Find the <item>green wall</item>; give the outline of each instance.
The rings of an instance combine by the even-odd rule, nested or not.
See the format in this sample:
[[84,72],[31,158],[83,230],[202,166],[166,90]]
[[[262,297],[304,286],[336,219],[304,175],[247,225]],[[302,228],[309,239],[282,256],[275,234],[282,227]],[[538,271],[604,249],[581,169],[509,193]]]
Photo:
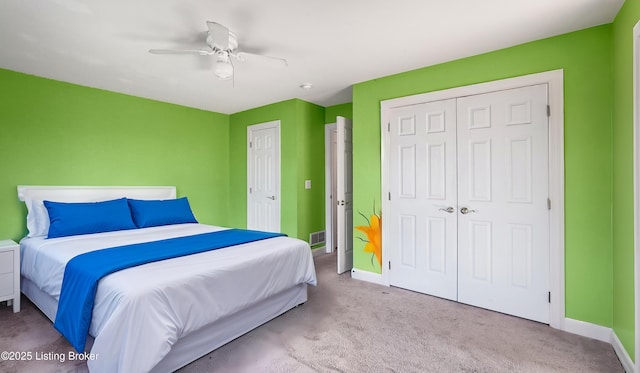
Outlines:
[[351,119],[353,118],[353,103],[346,103],[344,104],[336,105],[325,108],[325,123],[328,124],[332,123],[336,123],[336,116],[340,116]]
[[[281,230],[289,235],[308,241],[310,233],[324,229],[324,147],[323,143],[324,129],[324,108],[298,99],[293,99],[237,113],[230,116],[230,157],[231,161],[230,182],[230,198],[232,209],[230,213],[230,225],[237,227],[246,227],[247,202],[246,197],[247,167],[247,153],[246,142],[248,126],[280,119],[281,142]],[[303,185],[305,180],[312,180],[312,189],[306,190]]]
[[626,1],[614,22],[612,31],[613,37],[613,124],[613,314],[613,329],[631,357],[634,357],[634,265],[633,224],[634,220],[633,201],[633,28],[640,18],[640,1]]
[[[16,185],[176,185],[179,196],[188,196],[195,214],[201,222],[223,226],[246,227],[246,129],[247,125],[281,120],[282,231],[307,241],[310,233],[324,229],[324,138],[325,108],[300,100],[294,99],[231,115],[215,113],[125,95],[32,76],[0,69],[0,176],[0,206],[3,213],[0,217],[0,237],[18,240],[26,234],[24,204],[17,200]],[[304,180],[312,180],[312,189],[304,189]],[[339,105],[333,111],[346,112],[345,105]]]
[[[297,146],[298,150],[297,154],[298,176],[297,186],[298,200],[298,238],[309,241],[309,233],[325,230],[325,169],[324,165],[325,155],[324,138],[325,108],[300,100],[296,100],[296,108],[298,128],[297,127],[298,141]],[[311,189],[305,189],[304,180],[311,180],[312,184]]]
[[25,220],[26,208],[17,198],[16,185],[176,185],[179,196],[188,196],[196,217],[203,223],[227,225],[229,156],[229,117],[225,115],[89,88],[0,69],[0,210],[0,237],[18,240],[26,234]]
[[[373,199],[379,207],[381,192],[380,157],[380,104],[382,100],[551,70],[564,69],[565,135],[565,249],[566,317],[612,327],[612,261],[611,194],[612,190],[611,107],[611,25],[605,25],[451,62],[357,84],[353,88],[354,142],[354,209],[369,214]],[[354,241],[354,266],[361,270],[380,272],[376,262],[372,264],[371,255],[363,252],[364,243],[356,237]],[[354,225],[364,224],[354,215]],[[357,231],[354,236],[364,237]]]

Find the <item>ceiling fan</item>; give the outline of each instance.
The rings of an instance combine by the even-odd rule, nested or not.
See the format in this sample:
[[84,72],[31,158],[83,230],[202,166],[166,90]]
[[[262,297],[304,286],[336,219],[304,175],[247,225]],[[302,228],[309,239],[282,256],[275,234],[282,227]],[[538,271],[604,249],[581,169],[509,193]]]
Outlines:
[[285,59],[246,52],[239,50],[236,35],[223,25],[215,22],[206,21],[208,29],[206,40],[209,49],[195,50],[163,49],[150,49],[148,53],[155,54],[186,54],[204,56],[215,56],[214,74],[221,80],[228,80],[234,75],[234,68],[230,58],[232,57],[239,61],[244,61],[248,58],[256,57],[263,60],[268,60],[274,65],[282,67],[287,67],[287,62]]

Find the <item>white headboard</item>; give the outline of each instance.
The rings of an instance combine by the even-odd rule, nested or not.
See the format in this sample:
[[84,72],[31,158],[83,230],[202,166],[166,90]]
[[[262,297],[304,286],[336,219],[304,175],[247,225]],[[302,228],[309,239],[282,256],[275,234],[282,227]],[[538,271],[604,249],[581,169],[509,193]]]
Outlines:
[[176,186],[17,186],[19,201],[25,201],[25,199],[44,200],[50,200],[60,202],[86,202],[101,201],[120,198],[124,197],[149,200],[154,199],[176,199]]

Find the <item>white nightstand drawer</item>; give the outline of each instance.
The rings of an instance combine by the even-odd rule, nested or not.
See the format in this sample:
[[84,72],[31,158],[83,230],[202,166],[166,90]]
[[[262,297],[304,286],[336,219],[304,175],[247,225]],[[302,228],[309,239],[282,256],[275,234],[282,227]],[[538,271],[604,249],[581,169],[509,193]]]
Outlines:
[[13,251],[6,251],[4,252],[0,252],[0,274],[13,273],[14,269],[14,264]]
[[8,273],[6,274],[0,274],[0,297],[1,297],[14,294],[14,283],[13,279],[14,279],[13,273]]
[[15,313],[20,311],[20,257],[19,245],[15,242],[11,240],[0,240],[0,301],[11,300],[13,304],[13,312]]

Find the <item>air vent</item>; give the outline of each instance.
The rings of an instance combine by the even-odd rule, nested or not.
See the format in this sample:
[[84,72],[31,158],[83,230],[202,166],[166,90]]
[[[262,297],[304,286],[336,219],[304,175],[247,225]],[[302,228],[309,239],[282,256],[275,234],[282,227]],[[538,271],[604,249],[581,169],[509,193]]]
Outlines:
[[325,231],[321,231],[317,232],[314,232],[310,234],[309,242],[311,246],[321,244],[325,242]]

